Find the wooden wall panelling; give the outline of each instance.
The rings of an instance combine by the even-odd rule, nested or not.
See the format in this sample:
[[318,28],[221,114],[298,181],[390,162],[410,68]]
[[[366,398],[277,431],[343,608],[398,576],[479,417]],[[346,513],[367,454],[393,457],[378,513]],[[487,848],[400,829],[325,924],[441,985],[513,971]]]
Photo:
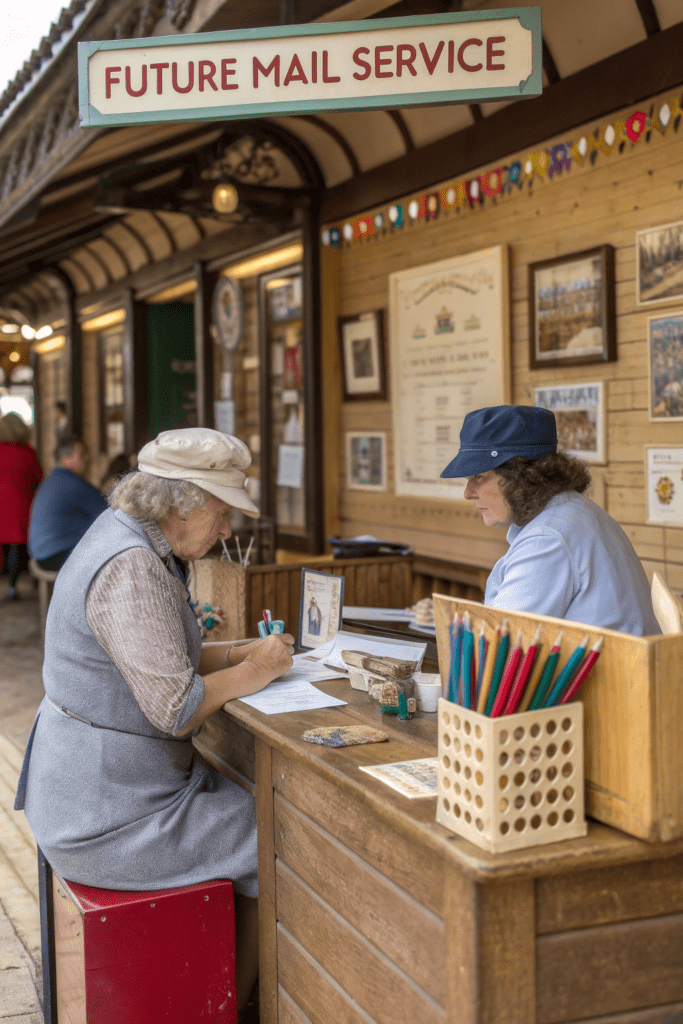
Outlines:
[[403,972],[439,1002],[443,1004],[444,962],[443,922],[432,913],[419,905],[410,894],[384,879],[361,858],[354,854],[277,794],[275,804],[275,853],[297,875],[329,904],[331,908],[380,950]]
[[402,889],[438,917],[443,917],[444,877],[442,861],[436,857],[425,858],[424,852],[384,821],[379,829],[376,816],[371,809],[333,782],[319,777],[312,778],[311,774],[276,750],[273,755],[273,777],[278,793],[302,813],[313,819],[341,844]]
[[537,943],[537,1024],[560,1024],[603,1015],[634,1011],[650,1005],[654,990],[662,1004],[683,1001],[683,914],[675,913],[662,917],[621,923],[540,937]]
[[[511,351],[512,401],[532,403],[534,387],[568,381],[584,382],[607,381],[607,466],[595,470],[604,480],[604,491],[596,492],[597,500],[627,529],[648,572],[663,565],[669,579],[683,580],[683,547],[667,541],[663,529],[645,527],[644,444],[680,444],[680,424],[649,421],[647,320],[650,315],[665,315],[683,308],[683,302],[640,307],[636,300],[635,232],[680,219],[680,165],[683,154],[683,131],[670,128],[664,136],[652,131],[635,145],[627,142],[621,154],[616,144],[610,157],[598,153],[595,163],[572,161],[571,172],[528,183],[476,208],[442,213],[436,221],[411,222],[366,240],[343,245],[334,253],[339,265],[341,315],[348,315],[387,304],[389,273],[497,244],[507,244],[511,250]],[[615,363],[575,366],[568,372],[554,367],[531,372],[528,367],[528,316],[527,271],[529,262],[585,249],[607,242],[615,247],[618,357]],[[418,554],[442,555],[446,550],[454,560],[489,567],[506,548],[504,538],[488,530],[488,546],[472,520],[446,515],[462,508],[462,503],[402,501],[400,518],[393,489],[393,442],[389,403],[347,403],[342,406],[343,431],[378,429],[387,431],[387,450],[392,460],[386,492],[369,496],[347,488],[342,457],[339,464],[341,534],[369,533],[412,544]],[[542,143],[542,149],[577,140],[597,127],[590,123]],[[518,158],[524,165],[527,155],[522,151],[497,162],[509,165]],[[640,105],[643,110],[670,98],[669,92]],[[624,120],[634,109],[616,111],[611,121]],[[441,521],[431,507],[444,509]],[[406,210],[411,195],[401,200]]]
[[[389,960],[382,950],[367,942],[338,915],[331,912],[324,899],[301,880],[281,859],[276,860],[277,907],[278,920],[315,960],[321,970],[334,979],[347,996],[362,1008],[371,1020],[381,1024],[445,1024],[443,1009]],[[363,971],[357,970],[362,962]]]

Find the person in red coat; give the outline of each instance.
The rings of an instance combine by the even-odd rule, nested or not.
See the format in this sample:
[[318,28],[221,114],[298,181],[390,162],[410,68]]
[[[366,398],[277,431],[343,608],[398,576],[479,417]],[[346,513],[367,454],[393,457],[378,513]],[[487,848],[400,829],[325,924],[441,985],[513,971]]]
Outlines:
[[9,579],[8,600],[18,600],[17,581],[22,565],[26,563],[29,517],[31,506],[37,485],[42,478],[42,471],[33,448],[28,444],[29,428],[16,413],[9,413],[0,418],[0,543],[2,547],[2,558],[0,565],[6,561],[6,569]]

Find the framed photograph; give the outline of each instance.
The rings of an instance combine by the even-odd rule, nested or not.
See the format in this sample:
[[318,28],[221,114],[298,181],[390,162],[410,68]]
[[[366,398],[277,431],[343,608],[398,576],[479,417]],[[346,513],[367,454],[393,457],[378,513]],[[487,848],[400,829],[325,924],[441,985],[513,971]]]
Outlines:
[[669,315],[648,318],[650,420],[683,420],[683,312],[677,312]]
[[664,448],[649,447],[645,449],[646,461],[647,524],[683,527],[683,446]]
[[338,318],[338,322],[345,400],[364,399],[386,399],[386,381],[384,351],[384,318],[382,309],[354,316]]
[[459,435],[466,412],[485,406],[503,404],[509,401],[509,319],[509,252],[506,246],[495,246],[389,274],[390,348],[392,406],[394,490],[397,495],[448,500],[463,500],[466,480],[439,476],[459,449]]
[[386,491],[386,433],[347,432],[346,437],[347,469],[347,486],[351,489],[358,489],[374,491]]
[[548,366],[584,364],[613,361],[617,359],[615,308],[614,251],[608,244],[594,249],[530,264],[529,279],[530,367],[536,369]]
[[683,300],[683,221],[651,228],[636,233],[636,260],[637,282],[636,296],[639,306]]
[[341,627],[342,622],[344,577],[304,568],[302,572],[300,618],[298,647],[304,649],[314,649],[332,640]]
[[590,463],[606,463],[605,448],[604,386],[602,382],[535,388],[535,405],[552,411],[556,418],[559,448]]

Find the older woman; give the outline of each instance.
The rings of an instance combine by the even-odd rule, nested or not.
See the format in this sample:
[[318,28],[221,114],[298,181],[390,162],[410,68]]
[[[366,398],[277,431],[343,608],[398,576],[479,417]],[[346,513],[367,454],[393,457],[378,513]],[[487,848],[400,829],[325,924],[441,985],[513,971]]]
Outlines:
[[485,604],[495,607],[532,612],[641,635],[661,633],[654,614],[647,577],[626,533],[606,512],[583,495],[592,480],[584,463],[558,450],[555,417],[549,410],[524,406],[496,406],[469,412],[463,423],[458,454],[443,471],[441,477],[468,477],[464,498],[474,502],[487,526],[506,528],[510,549],[494,566],[486,585]]
[[[240,440],[212,430],[198,428],[163,432],[139,452],[138,471],[126,475],[109,495],[109,507],[88,530],[58,575],[46,624],[43,700],[26,751],[16,806],[23,807],[38,843],[56,872],[71,880],[96,887],[141,890],[177,887],[214,878],[230,878],[241,897],[242,915],[253,930],[257,882],[255,801],[244,789],[216,773],[195,751],[190,738],[196,729],[227,701],[258,691],[290,667],[293,637],[275,635],[238,648],[223,643],[203,646],[180,564],[203,557],[218,539],[230,536],[228,516],[232,506],[254,517],[259,514],[243,486],[251,453]],[[254,971],[243,960],[254,949],[238,942],[242,1003]]]

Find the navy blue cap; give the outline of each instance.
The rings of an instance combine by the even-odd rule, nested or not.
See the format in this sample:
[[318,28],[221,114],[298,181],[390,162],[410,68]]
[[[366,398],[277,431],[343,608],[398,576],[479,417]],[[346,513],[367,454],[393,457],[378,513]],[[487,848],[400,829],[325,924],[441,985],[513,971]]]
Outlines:
[[448,478],[471,476],[494,469],[516,456],[521,456],[533,460],[557,451],[557,432],[554,414],[549,410],[533,406],[518,406],[504,405],[475,410],[466,414],[460,434],[460,451],[439,476]]

